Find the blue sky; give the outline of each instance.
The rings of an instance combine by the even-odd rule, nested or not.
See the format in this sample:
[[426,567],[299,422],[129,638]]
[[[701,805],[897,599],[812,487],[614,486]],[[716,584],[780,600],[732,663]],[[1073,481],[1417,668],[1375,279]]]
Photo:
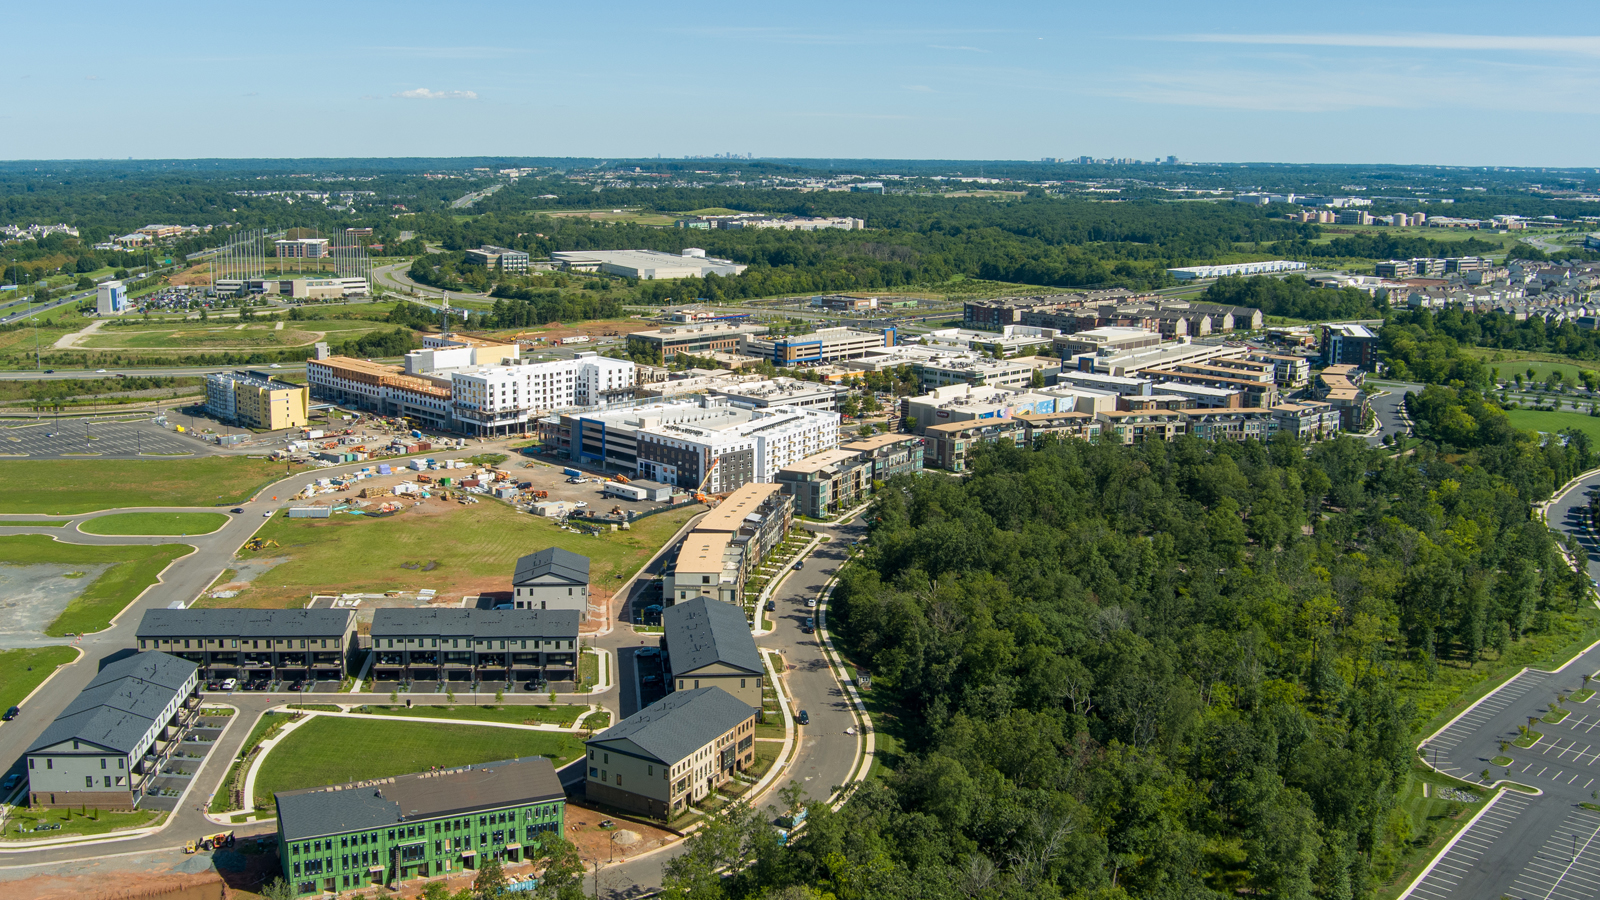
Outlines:
[[0,158],[544,155],[641,156],[749,152],[758,156],[1031,159],[1047,156],[1166,156],[1195,160],[1589,166],[1600,164],[1600,3],[1369,2],[871,3],[419,3],[225,4],[29,3],[7,0],[0,8],[8,35],[0,56]]

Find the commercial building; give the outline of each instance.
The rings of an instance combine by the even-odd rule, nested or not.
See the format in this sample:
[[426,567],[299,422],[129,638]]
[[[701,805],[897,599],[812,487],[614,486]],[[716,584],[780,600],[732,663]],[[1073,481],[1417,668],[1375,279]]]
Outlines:
[[234,678],[244,680],[336,682],[353,673],[350,668],[356,647],[356,615],[351,609],[147,609],[134,633],[140,650],[161,651],[199,665],[200,677],[208,682]]
[[1163,342],[1159,331],[1124,327],[1105,327],[1056,336],[1052,342],[1063,361],[1080,354],[1106,355],[1135,350],[1157,347]]
[[659,329],[629,333],[626,337],[629,351],[650,356],[664,363],[671,363],[680,352],[692,356],[713,352],[738,352],[744,337],[767,333],[767,326],[752,324],[712,322],[704,324],[666,326]]
[[1181,280],[1211,279],[1229,276],[1250,276],[1302,271],[1308,269],[1304,262],[1280,260],[1273,261],[1170,268],[1166,271],[1175,278]]
[[717,686],[673,692],[587,741],[586,795],[589,800],[660,820],[671,820],[752,763],[756,710]]
[[850,389],[842,386],[781,377],[776,379],[731,383],[726,379],[710,379],[707,390],[712,396],[725,398],[736,405],[758,408],[789,407],[837,412],[844,398],[849,397]]
[[679,602],[665,609],[662,616],[663,634],[660,642],[665,678],[669,691],[677,692],[716,687],[724,690],[746,705],[759,710],[762,704],[764,669],[745,612],[738,606],[702,596]]
[[[975,355],[931,357],[912,365],[921,390],[929,391],[950,385],[965,385],[1026,389],[1034,383],[1037,367],[1026,362],[994,359]],[[1041,382],[1047,376],[1040,372]]]
[[1014,446],[1024,446],[1025,432],[1019,420],[1007,418],[995,420],[982,420],[935,425],[925,429],[924,464],[926,468],[936,468],[954,472],[968,471],[970,454],[975,447],[982,444],[1009,441]]
[[732,534],[718,532],[694,531],[685,537],[674,558],[665,568],[662,578],[662,596],[668,608],[696,597],[710,597],[731,607],[742,605],[745,567],[744,562],[745,547],[732,544]]
[[246,293],[283,296],[299,299],[324,300],[366,295],[371,292],[369,282],[364,278],[316,277],[302,277],[289,279],[219,279],[214,282],[214,290],[220,295],[232,295]]
[[517,562],[513,576],[514,608],[520,610],[575,610],[585,617],[588,613],[590,574],[590,558],[558,547],[552,547],[521,557]]
[[550,255],[553,261],[570,271],[595,271],[643,280],[674,279],[715,275],[726,277],[743,273],[749,266],[727,260],[707,257],[702,249],[689,248],[678,255],[650,250],[582,251],[555,251]]
[[199,701],[197,665],[164,653],[139,653],[107,664],[25,751],[30,805],[42,807],[82,807],[130,810],[136,808],[198,714]]
[[115,280],[100,282],[97,287],[96,315],[121,315],[129,310],[127,290],[123,282]]
[[1321,351],[1324,365],[1352,365],[1366,371],[1374,371],[1378,363],[1380,340],[1378,335],[1364,325],[1354,324],[1331,324],[1323,326]]
[[804,335],[778,338],[772,341],[772,361],[775,366],[789,368],[794,366],[825,364],[862,357],[871,351],[895,345],[895,330],[889,327],[880,333],[867,332],[846,328],[827,328]]
[[535,756],[349,783],[275,793],[278,851],[284,879],[298,896],[385,887],[397,889],[408,880],[470,872],[492,857],[514,862],[536,858],[544,842],[564,835],[565,792],[549,758]]
[[469,264],[484,266],[491,270],[499,270],[509,273],[527,273],[530,261],[529,254],[523,251],[490,245],[483,245],[478,248],[465,251],[464,261]]
[[583,615],[576,610],[425,608],[381,608],[375,611],[371,627],[373,647],[372,678],[379,681],[437,681],[442,686],[451,683],[505,682],[552,682],[573,680],[577,664],[579,627]]
[[933,389],[927,394],[901,400],[902,416],[909,421],[914,420],[913,431],[920,434],[932,426],[978,420],[1003,419],[1019,413],[1055,412],[1058,397],[992,386],[961,383]]
[[813,518],[829,518],[858,504],[870,491],[873,478],[873,460],[858,452],[841,448],[822,452],[786,466],[777,473],[777,482],[787,494],[793,497],[796,513]]
[[276,257],[281,258],[297,258],[316,259],[327,258],[329,254],[329,239],[315,238],[300,238],[298,239],[278,240],[274,242]]
[[984,352],[993,352],[997,348],[1005,355],[1013,355],[1031,348],[1048,348],[1058,329],[1047,327],[1035,327],[1024,325],[1006,325],[997,332],[952,328],[932,330],[921,336],[926,345]]
[[307,386],[277,381],[261,374],[237,371],[209,374],[206,378],[206,412],[220,421],[253,429],[275,430],[304,427],[308,421],[310,391]]

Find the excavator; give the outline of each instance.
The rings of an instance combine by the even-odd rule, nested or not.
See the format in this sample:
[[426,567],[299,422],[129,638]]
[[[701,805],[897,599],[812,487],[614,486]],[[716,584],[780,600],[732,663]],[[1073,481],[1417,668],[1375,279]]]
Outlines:
[[252,538],[245,544],[245,550],[256,551],[267,548],[277,548],[281,545],[276,541],[270,539]]

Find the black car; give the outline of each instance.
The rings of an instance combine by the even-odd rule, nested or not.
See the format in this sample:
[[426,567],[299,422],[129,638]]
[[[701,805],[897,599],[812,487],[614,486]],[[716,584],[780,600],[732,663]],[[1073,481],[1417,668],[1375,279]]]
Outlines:
[[298,692],[303,690],[305,684],[300,680],[295,680],[289,687],[290,692]]
[[230,510],[231,513],[238,514],[242,514],[245,510],[242,508],[237,508],[237,507]]
[[45,369],[44,371],[43,369],[43,374],[54,374],[54,370],[52,369]]
[[809,715],[807,710],[800,710],[795,719],[796,723],[802,725],[809,725]]
[[767,611],[773,611],[776,609],[776,605],[775,601],[769,599],[766,603],[766,607],[765,607]]
[[16,718],[20,713],[20,706],[13,705],[6,710],[2,717],[0,715],[0,720],[10,721]]

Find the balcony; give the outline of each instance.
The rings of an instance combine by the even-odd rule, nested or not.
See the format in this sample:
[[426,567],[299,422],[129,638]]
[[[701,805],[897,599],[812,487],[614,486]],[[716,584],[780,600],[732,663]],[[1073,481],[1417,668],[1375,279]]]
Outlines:
[[403,665],[404,654],[400,652],[380,652],[375,654],[373,664],[380,666],[399,666]]

